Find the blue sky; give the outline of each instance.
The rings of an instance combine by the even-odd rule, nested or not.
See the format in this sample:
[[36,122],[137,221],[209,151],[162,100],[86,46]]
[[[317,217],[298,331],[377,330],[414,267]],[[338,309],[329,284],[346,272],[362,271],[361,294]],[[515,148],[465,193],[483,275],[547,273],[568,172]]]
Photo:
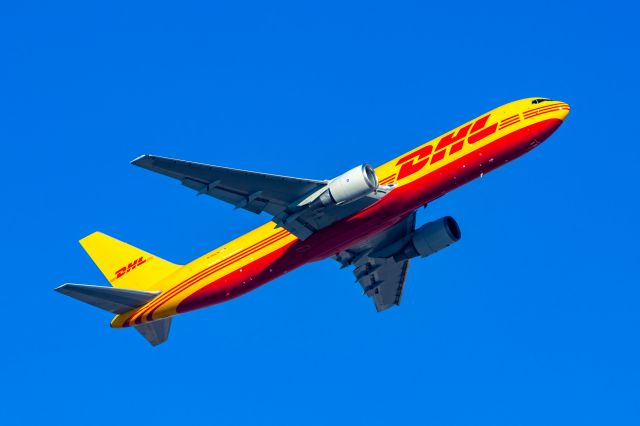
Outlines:
[[[583,2],[482,2],[429,5],[425,2],[24,2],[0,5],[2,182],[3,334],[0,356],[0,415],[3,424],[239,424],[628,425],[640,423],[638,280],[637,124],[638,72],[636,5],[613,1],[596,7]],[[175,262],[184,263],[268,220],[195,195],[175,182],[128,165],[132,158],[147,153],[302,177],[330,178],[360,163],[380,164],[498,105],[532,95],[570,102],[570,118],[547,143],[524,157],[444,197],[419,213],[419,224],[449,213],[461,223],[463,240],[433,257],[413,262],[401,307],[378,314],[348,273],[329,260],[309,265],[230,303],[184,315],[174,320],[170,343],[154,349],[132,330],[110,330],[110,315],[52,292],[62,282],[107,283],[76,241],[98,229]]]

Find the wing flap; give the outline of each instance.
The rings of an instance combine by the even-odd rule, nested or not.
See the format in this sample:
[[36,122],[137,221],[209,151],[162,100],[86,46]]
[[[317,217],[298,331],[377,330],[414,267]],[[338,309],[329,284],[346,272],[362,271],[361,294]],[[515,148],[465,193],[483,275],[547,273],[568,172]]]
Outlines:
[[356,280],[361,286],[364,294],[371,298],[378,312],[400,304],[409,266],[409,260],[397,261],[391,256],[406,244],[410,238],[415,227],[415,212],[401,222],[381,233],[369,239],[338,254],[335,259],[342,263],[342,267],[355,266],[354,273]]
[[376,270],[374,273],[359,281],[362,288],[366,295],[372,298],[378,312],[383,311],[395,305],[399,305],[402,298],[402,293],[407,276],[407,272],[409,268],[409,261],[405,260],[400,262],[396,262],[392,259],[375,259],[371,263]]
[[385,310],[395,305],[400,304],[409,265],[409,261],[405,260],[400,262],[395,262],[392,258],[382,259],[375,259],[367,258],[364,268],[373,271],[368,273],[358,280],[365,294],[373,299],[376,308],[378,312]]

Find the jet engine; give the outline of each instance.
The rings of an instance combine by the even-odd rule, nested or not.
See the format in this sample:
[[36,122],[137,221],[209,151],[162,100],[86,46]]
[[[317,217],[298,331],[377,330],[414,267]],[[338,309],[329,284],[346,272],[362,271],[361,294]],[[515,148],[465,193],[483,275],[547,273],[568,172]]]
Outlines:
[[329,182],[325,191],[310,203],[310,208],[315,208],[327,206],[332,204],[337,205],[346,204],[357,200],[374,192],[378,187],[378,178],[373,168],[370,165],[366,164],[354,168],[339,176]]
[[426,257],[431,255],[445,248],[458,241],[461,237],[460,229],[456,221],[451,216],[446,216],[435,221],[426,224],[415,230],[411,241],[393,257],[397,261],[405,260],[419,256]]

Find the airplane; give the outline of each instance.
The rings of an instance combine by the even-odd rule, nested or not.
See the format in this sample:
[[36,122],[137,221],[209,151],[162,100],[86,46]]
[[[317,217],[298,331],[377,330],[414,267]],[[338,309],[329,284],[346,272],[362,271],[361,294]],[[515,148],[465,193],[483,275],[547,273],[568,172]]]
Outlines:
[[132,161],[133,165],[179,180],[186,187],[253,213],[272,216],[268,223],[184,265],[175,264],[99,232],[84,237],[80,243],[107,279],[111,286],[63,283],[56,291],[115,314],[110,325],[115,328],[133,327],[155,347],[168,339],[172,318],[176,315],[228,301],[253,290],[307,263],[332,258],[343,268],[352,267],[355,278],[379,312],[400,304],[411,258],[430,256],[461,239],[461,230],[453,217],[447,216],[416,227],[416,210],[462,185],[483,175],[537,147],[559,128],[571,110],[567,103],[544,98],[527,98],[500,106],[374,169],[368,164],[360,165],[329,181],[281,176],[210,165],[144,154]]

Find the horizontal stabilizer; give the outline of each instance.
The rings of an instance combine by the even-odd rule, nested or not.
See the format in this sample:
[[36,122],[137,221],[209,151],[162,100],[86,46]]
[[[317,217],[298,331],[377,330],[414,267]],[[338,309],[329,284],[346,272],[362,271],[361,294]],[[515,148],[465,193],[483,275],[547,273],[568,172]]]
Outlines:
[[141,306],[158,296],[162,292],[156,291],[156,292],[133,290],[120,288],[78,284],[71,284],[67,283],[55,289],[57,291],[68,296],[97,307],[116,314],[124,313]]
[[168,338],[169,333],[171,324],[171,318],[167,318],[135,326],[136,330],[154,347],[160,344],[165,342]]

